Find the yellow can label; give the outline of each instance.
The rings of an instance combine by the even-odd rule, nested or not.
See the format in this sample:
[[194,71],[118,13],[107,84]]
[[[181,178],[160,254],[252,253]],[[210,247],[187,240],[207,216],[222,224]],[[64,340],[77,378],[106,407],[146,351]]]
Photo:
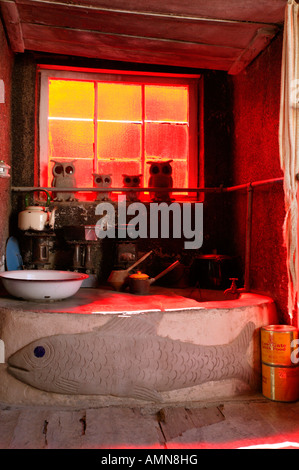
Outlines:
[[298,347],[298,342],[294,341],[294,340],[298,339],[298,331],[296,328],[279,325],[277,326],[262,327],[261,332],[261,356],[262,362],[272,365],[291,366],[297,365],[292,362],[294,359],[294,354],[292,354]]

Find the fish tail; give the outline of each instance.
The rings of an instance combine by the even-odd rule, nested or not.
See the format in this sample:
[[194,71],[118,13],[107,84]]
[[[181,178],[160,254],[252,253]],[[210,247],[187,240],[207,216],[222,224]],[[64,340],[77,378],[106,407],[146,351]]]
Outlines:
[[247,350],[250,342],[252,338],[253,333],[255,329],[255,324],[252,322],[248,322],[239,334],[235,339],[234,342],[236,342],[237,347],[240,352],[243,352]]
[[232,354],[235,360],[234,363],[234,372],[235,377],[239,378],[251,386],[253,386],[255,382],[255,374],[253,369],[248,362],[246,355],[249,345],[252,339],[255,328],[255,324],[252,322],[246,323],[246,325],[235,339],[231,344]]

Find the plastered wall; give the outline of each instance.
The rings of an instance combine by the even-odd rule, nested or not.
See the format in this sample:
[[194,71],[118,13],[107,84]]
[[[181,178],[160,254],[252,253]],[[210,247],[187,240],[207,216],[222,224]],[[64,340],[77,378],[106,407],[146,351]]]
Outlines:
[[[279,120],[282,38],[282,33],[271,44],[244,72],[232,78],[231,85],[231,100],[233,115],[232,149],[230,167],[232,184],[236,185],[255,181],[282,177],[283,173],[280,167],[278,134]],[[286,255],[283,238],[283,224],[285,215],[283,187],[282,182],[254,189],[252,211],[252,233],[250,275],[251,288],[268,294],[275,299],[280,311],[281,321],[288,321],[287,302],[287,288]],[[231,195],[232,209],[232,223],[231,238],[236,251],[245,259],[245,246],[244,242],[246,222],[246,192]]]
[[[0,104],[0,160],[3,160],[6,164],[11,165],[11,78],[13,63],[13,55],[8,47],[6,37],[0,17],[0,80],[3,81],[0,86],[4,88]],[[5,251],[6,242],[9,234],[9,221],[11,204],[10,203],[10,187],[11,179],[0,178],[0,263],[0,269],[3,269],[3,258]]]

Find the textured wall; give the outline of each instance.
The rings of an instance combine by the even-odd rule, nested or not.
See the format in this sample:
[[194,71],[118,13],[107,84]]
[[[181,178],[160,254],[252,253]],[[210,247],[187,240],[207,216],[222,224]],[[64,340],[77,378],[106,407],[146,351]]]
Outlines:
[[[278,132],[279,120],[280,88],[280,77],[282,42],[282,34],[244,71],[232,79],[232,98],[234,131],[232,135],[232,145],[231,178],[234,185],[266,179],[281,177],[282,173],[280,168]],[[287,278],[285,261],[286,257],[282,229],[285,214],[283,188],[282,183],[277,183],[272,185],[255,188],[253,196],[253,225],[252,234],[250,278],[252,288],[270,295],[277,303],[282,321],[288,321],[287,308]],[[232,195],[233,212],[232,225],[232,243],[244,260],[245,250],[246,192]]]
[[[0,160],[4,160],[5,164],[11,165],[11,108],[10,101],[11,93],[11,77],[13,62],[13,55],[9,49],[7,43],[1,20],[0,18],[0,79],[4,81],[5,93],[5,103],[0,103]],[[0,218],[1,222],[0,227],[0,267],[2,266],[3,256],[5,253],[5,247],[9,232],[10,200],[10,179],[0,178]]]

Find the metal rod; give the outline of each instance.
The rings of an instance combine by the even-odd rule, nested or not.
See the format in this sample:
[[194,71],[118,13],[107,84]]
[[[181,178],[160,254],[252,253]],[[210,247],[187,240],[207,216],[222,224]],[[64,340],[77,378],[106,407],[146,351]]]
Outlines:
[[244,189],[248,189],[249,186],[254,187],[281,182],[283,182],[283,177],[270,179],[252,182],[230,187],[212,187],[208,188],[204,187],[188,188],[149,188],[145,187],[141,188],[87,188],[75,187],[71,188],[43,187],[27,187],[15,186],[10,189],[14,192],[20,192],[45,190],[55,192],[59,191],[60,192],[127,192],[131,191],[140,192],[153,192],[157,191],[161,192],[165,191],[166,192],[191,192],[218,193],[231,192],[240,190]]
[[276,183],[281,182],[283,182],[284,177],[279,177],[281,178],[275,178],[266,180],[262,180],[254,182],[251,182],[235,186],[224,188],[223,189],[224,192],[230,192],[246,189],[250,186],[252,187],[256,187],[264,185]]
[[215,192],[221,193],[223,190],[223,188],[159,188],[155,187],[147,188],[149,187],[139,188],[127,188],[123,187],[119,188],[92,188],[70,187],[66,188],[60,187],[59,188],[55,187],[12,187],[12,192],[25,192],[38,191],[43,190],[55,192],[133,192],[131,191],[140,192],[157,192],[155,191],[164,192],[162,191],[169,192]]

